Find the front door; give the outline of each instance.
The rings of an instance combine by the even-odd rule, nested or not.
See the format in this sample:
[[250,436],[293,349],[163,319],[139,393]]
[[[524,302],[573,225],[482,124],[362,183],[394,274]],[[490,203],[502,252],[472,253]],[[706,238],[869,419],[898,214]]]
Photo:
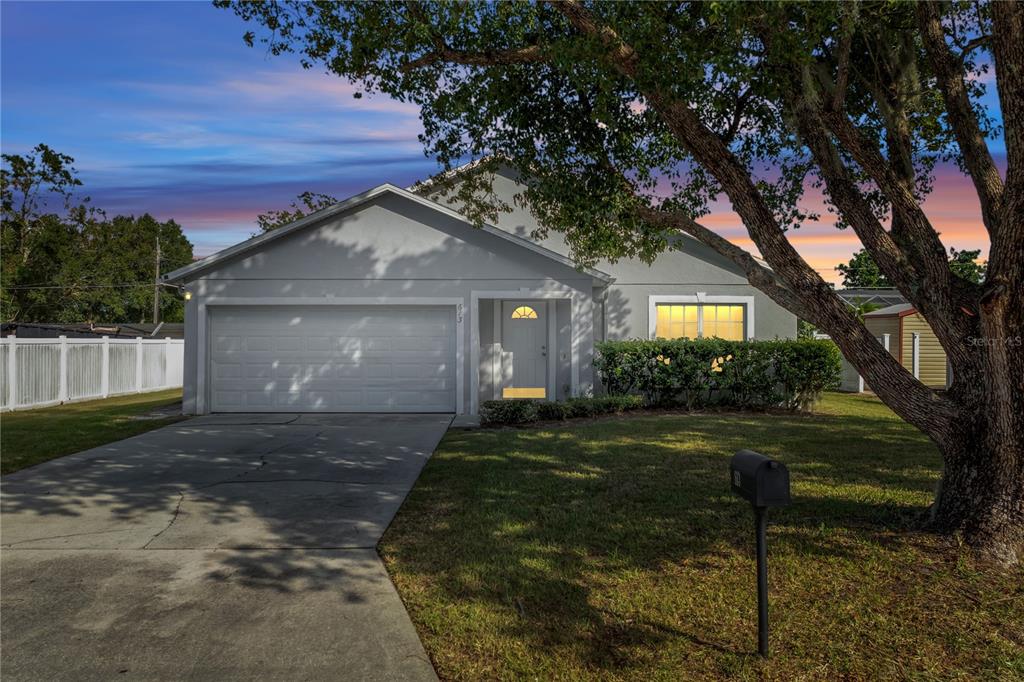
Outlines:
[[511,380],[503,387],[502,398],[536,398],[543,399],[547,397],[547,309],[544,301],[502,301],[502,351],[511,354],[512,374]]

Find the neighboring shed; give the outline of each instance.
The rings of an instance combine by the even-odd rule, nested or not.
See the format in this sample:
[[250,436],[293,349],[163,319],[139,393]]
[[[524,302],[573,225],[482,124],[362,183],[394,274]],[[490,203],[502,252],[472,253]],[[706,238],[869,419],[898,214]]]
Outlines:
[[906,300],[900,292],[893,288],[862,287],[860,288],[849,288],[836,290],[836,294],[850,305],[856,307],[863,305],[870,305],[883,307],[904,304]]
[[865,325],[872,334],[881,339],[889,335],[889,350],[907,370],[913,373],[921,382],[930,387],[943,388],[947,386],[947,360],[944,350],[926,320],[909,304],[899,304],[865,314],[864,319]]

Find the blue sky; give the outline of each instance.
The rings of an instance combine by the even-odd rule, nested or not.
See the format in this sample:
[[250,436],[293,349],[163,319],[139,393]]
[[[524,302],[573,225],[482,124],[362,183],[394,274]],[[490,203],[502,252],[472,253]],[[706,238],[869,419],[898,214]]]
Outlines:
[[340,78],[302,69],[294,57],[271,58],[260,48],[246,48],[241,38],[247,26],[232,14],[204,2],[116,3],[38,3],[2,2],[2,145],[4,153],[22,153],[41,141],[73,157],[93,204],[110,212],[149,213],[181,222],[200,255],[209,253],[250,235],[256,213],[285,206],[299,193],[308,189],[344,197],[385,181],[406,185],[437,171],[436,163],[425,158],[416,136],[421,130],[416,109],[379,96],[355,100],[352,88]]
[[[207,255],[250,236],[257,213],[286,206],[301,191],[312,190],[343,198],[384,182],[407,185],[439,170],[434,161],[425,158],[416,136],[422,129],[415,108],[380,96],[353,98],[354,89],[341,79],[315,70],[304,72],[295,56],[270,57],[262,47],[247,48],[241,39],[248,26],[229,11],[214,9],[209,2],[33,3],[0,1],[2,151],[22,154],[41,141],[75,158],[87,196],[109,213],[147,213],[181,222],[198,255]],[[938,168],[935,190],[925,207],[946,243],[961,249],[988,248],[976,197],[970,183],[953,166]],[[851,231],[837,231],[828,216],[789,235],[792,242],[811,265],[834,281],[834,266],[861,247]],[[742,247],[753,246],[740,221],[724,202],[702,221]],[[1005,167],[1005,153],[1000,140],[991,145],[1001,167]],[[998,116],[998,102],[992,91],[984,103]],[[821,198],[809,192],[811,206]]]

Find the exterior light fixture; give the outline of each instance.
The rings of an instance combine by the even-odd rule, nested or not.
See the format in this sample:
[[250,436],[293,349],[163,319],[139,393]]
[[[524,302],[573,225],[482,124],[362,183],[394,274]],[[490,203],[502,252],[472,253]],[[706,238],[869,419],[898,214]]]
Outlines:
[[184,300],[188,301],[192,299],[192,294],[190,291],[186,290],[185,292],[184,290]]

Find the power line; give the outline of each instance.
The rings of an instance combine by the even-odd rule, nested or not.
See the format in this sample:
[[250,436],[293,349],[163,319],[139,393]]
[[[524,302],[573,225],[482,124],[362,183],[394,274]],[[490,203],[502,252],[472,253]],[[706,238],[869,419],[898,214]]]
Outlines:
[[[141,283],[113,284],[81,285],[16,285],[4,287],[0,287],[5,290],[41,290],[64,289],[91,289],[114,288],[148,287],[154,285],[151,281]],[[160,282],[160,286],[165,286],[177,289],[182,287],[175,285]]]

